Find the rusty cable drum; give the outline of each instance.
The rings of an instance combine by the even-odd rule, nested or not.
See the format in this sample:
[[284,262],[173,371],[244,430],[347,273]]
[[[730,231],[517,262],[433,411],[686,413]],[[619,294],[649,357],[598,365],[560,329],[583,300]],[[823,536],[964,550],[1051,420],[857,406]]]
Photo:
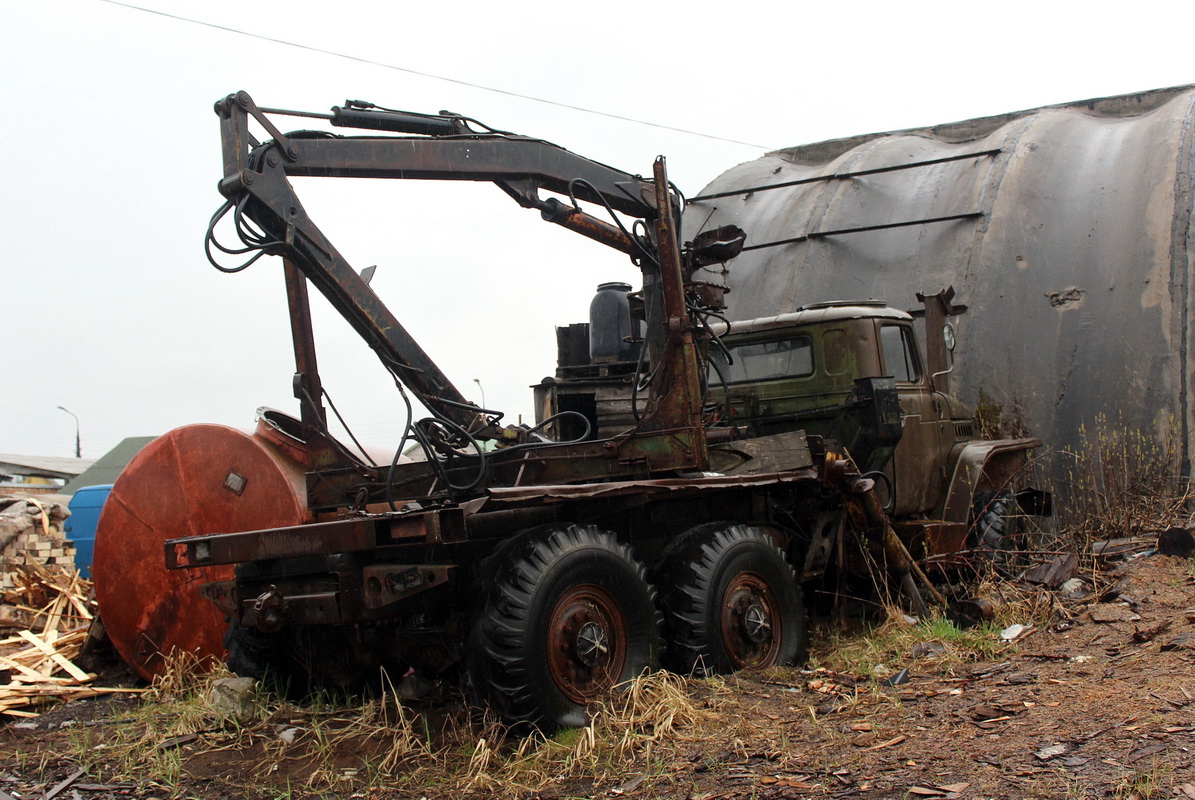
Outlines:
[[282,433],[260,422],[254,435],[219,425],[203,424],[180,427],[154,440],[121,473],[106,503],[97,528],[93,570],[97,599],[106,631],[119,654],[142,678],[151,679],[166,665],[166,656],[176,649],[224,661],[223,637],[227,624],[223,613],[198,593],[203,582],[233,579],[232,566],[170,571],[165,568],[164,543],[167,539],[203,534],[250,531],[300,524],[309,520],[304,483],[305,468],[292,457],[302,451],[278,440]]

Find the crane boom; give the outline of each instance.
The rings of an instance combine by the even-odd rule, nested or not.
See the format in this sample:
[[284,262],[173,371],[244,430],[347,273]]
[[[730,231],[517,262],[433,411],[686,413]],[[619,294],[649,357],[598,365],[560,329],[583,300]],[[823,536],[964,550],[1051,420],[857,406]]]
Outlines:
[[[470,437],[517,441],[526,431],[498,427],[495,418],[469,403],[307,214],[290,180],[297,177],[359,177],[411,180],[459,180],[493,182],[523,207],[539,210],[544,218],[629,255],[643,272],[646,361],[652,365],[652,381],[639,424],[612,447],[593,442],[576,443],[541,456],[531,478],[547,483],[704,468],[707,457],[701,414],[700,367],[685,286],[687,256],[678,239],[681,198],[668,182],[663,160],[658,158],[651,180],[618,170],[541,140],[487,129],[478,132],[465,117],[360,110],[355,102],[324,115],[261,109],[241,91],[216,103],[222,131],[224,175],[219,187],[227,202],[212,222],[233,209],[246,249],[285,256],[297,366],[295,394],[303,401],[303,426],[326,433],[304,278],[317,288],[373,349],[389,370],[439,419]],[[270,117],[280,114],[323,117],[333,125],[389,132],[350,137],[315,131],[280,132]],[[323,456],[312,459],[326,468],[346,467],[344,450],[325,446]],[[612,224],[584,212],[581,201],[599,204],[611,212]],[[642,221],[641,233],[630,233],[614,212]],[[250,119],[261,125],[272,138],[260,143],[249,131]],[[526,480],[528,456],[520,454],[519,480]],[[246,237],[245,218],[261,230]],[[540,197],[541,190],[568,198]]]

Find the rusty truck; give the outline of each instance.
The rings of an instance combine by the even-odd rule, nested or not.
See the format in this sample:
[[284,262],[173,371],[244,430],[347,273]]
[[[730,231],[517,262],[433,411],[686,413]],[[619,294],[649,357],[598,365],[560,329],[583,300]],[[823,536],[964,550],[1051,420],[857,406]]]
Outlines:
[[[294,345],[296,416],[261,408],[253,434],[217,425],[188,425],[156,439],[131,463],[113,488],[97,534],[94,571],[101,615],[118,652],[144,677],[157,674],[176,650],[225,659],[240,674],[278,672],[299,683],[352,685],[374,675],[465,673],[475,693],[509,722],[551,726],[584,724],[590,705],[616,685],[656,667],[713,673],[799,662],[806,649],[805,586],[871,559],[917,608],[941,597],[922,565],[976,546],[1003,546],[1017,517],[1048,512],[1048,497],[1019,480],[1036,439],[981,440],[971,413],[948,394],[951,316],[960,312],[949,290],[922,296],[930,336],[927,357],[917,347],[910,314],[875,301],[812,303],[790,314],[745,322],[725,319],[722,284],[692,278],[698,268],[732,264],[751,233],[731,225],[682,237],[683,196],[670,184],[662,156],[647,178],[617,170],[538,139],[496,130],[464,116],[415,114],[349,102],[323,115],[262,108],[242,91],[218,101],[224,160],[223,198],[206,236],[209,258],[223,272],[244,269],[264,255],[282,258]],[[623,254],[641,271],[641,289],[608,291],[596,320],[558,329],[558,374],[535,389],[540,415],[534,425],[511,425],[463,396],[307,214],[290,181],[305,176],[492,182],[522,207]],[[316,287],[373,349],[407,407],[406,431],[385,460],[332,433],[312,335],[309,287]],[[306,130],[283,133],[275,121],[290,113],[365,132],[355,135]],[[221,238],[227,224],[240,241]]]

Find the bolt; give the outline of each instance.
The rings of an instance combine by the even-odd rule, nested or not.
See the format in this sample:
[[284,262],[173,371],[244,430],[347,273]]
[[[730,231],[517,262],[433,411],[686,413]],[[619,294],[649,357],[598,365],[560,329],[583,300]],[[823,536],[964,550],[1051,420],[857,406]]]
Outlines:
[[277,156],[272,154],[267,157],[267,163],[272,167],[277,167],[279,163],[279,160]]

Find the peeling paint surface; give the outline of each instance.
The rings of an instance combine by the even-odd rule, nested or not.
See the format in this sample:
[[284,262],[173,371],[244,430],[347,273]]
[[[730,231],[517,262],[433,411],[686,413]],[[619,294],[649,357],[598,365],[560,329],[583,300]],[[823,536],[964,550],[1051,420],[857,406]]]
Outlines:
[[1052,307],[1061,309],[1075,307],[1081,305],[1087,293],[1083,290],[1076,287],[1069,287],[1064,290],[1044,293]]

